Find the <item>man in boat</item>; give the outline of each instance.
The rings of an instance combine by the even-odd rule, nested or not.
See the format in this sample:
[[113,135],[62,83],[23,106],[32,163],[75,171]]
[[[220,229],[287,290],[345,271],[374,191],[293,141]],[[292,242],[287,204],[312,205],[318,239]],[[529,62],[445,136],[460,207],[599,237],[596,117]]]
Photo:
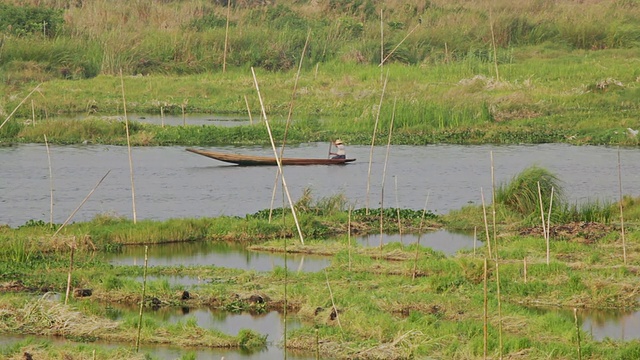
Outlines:
[[336,152],[330,152],[330,155],[335,155],[331,158],[334,159],[346,159],[346,152],[345,147],[342,141],[343,140],[338,139],[334,141],[334,145],[336,146],[337,150]]

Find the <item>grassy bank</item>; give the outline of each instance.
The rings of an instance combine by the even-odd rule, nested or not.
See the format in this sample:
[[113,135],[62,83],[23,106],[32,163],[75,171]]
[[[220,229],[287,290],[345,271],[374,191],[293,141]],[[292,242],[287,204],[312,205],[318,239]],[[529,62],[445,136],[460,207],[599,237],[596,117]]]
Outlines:
[[[583,330],[577,331],[572,309],[583,315],[597,309],[638,310],[637,285],[640,260],[639,200],[625,197],[623,204],[625,227],[624,240],[615,214],[620,204],[587,204],[580,208],[566,205],[556,176],[534,166],[496,189],[495,227],[483,218],[488,210],[474,205],[440,216],[411,210],[386,209],[381,217],[379,209],[346,211],[339,199],[305,199],[296,204],[307,238],[303,244],[296,240],[292,217],[278,209],[269,223],[267,210],[241,218],[176,219],[163,222],[145,221],[135,224],[125,219],[99,217],[90,222],[60,226],[32,222],[15,229],[4,227],[0,231],[2,257],[13,259],[0,270],[0,312],[5,320],[0,332],[43,335],[54,333],[75,341],[104,341],[129,343],[134,335],[138,318],[111,321],[103,309],[113,303],[139,306],[142,266],[112,266],[103,255],[134,244],[158,245],[165,242],[220,241],[240,243],[255,251],[316,254],[331,258],[331,265],[319,272],[299,272],[279,267],[266,272],[210,266],[153,266],[146,273],[157,278],[147,283],[145,306],[207,308],[229,312],[285,311],[302,319],[303,326],[287,333],[287,348],[319,353],[322,358],[405,359],[426,357],[479,359],[489,357],[547,358],[572,359],[579,348],[583,359],[611,359],[632,358],[640,354],[639,340],[596,340]],[[352,243],[350,235],[378,232],[382,218],[384,232],[397,232],[399,219],[404,233],[421,232],[434,228],[477,229],[485,246],[448,257],[423,245],[392,243],[378,247],[366,247]],[[244,332],[227,337],[201,328],[187,320],[176,325],[148,320],[142,326],[143,344],[164,343],[185,346],[240,346],[256,336]],[[75,249],[71,288],[92,290],[90,297],[71,297],[68,305],[33,297],[46,291],[65,292],[71,247]],[[202,279],[200,286],[170,285],[165,276],[180,276]],[[540,223],[540,205],[553,212],[548,221],[548,241]],[[24,344],[3,351],[10,357],[35,347]],[[85,320],[45,323],[38,319],[77,318]],[[54,346],[46,353],[54,355],[73,347]],[[539,197],[529,195],[540,183]],[[106,358],[114,353],[98,352],[98,358]],[[93,324],[94,329],[87,338],[86,327]],[[197,334],[199,343],[187,334]],[[554,313],[550,308],[567,310]]]
[[[261,108],[250,69],[254,67],[268,117],[281,122],[276,131],[282,136],[287,116],[292,109],[291,141],[298,142],[323,140],[339,136],[350,143],[369,144],[377,120],[383,134],[394,117],[393,144],[458,143],[527,143],[560,142],[636,146],[638,141],[626,128],[638,129],[637,19],[640,8],[631,2],[604,1],[578,5],[569,0],[535,5],[528,2],[495,3],[487,1],[459,4],[444,2],[285,2],[269,6],[250,2],[233,2],[230,9],[216,3],[193,1],[162,3],[150,1],[120,4],[116,13],[107,2],[90,2],[80,7],[54,0],[46,2],[63,15],[54,33],[42,34],[29,26],[21,33],[0,27],[5,36],[1,46],[0,119],[11,118],[0,131],[2,141],[40,142],[45,134],[60,144],[87,140],[99,143],[124,143],[121,133],[115,134],[99,119],[124,115],[125,105],[128,112],[141,114],[180,113],[237,114],[260,118]],[[244,128],[232,130],[209,128],[166,130],[156,128],[134,129],[135,145],[212,145],[222,143],[266,143],[268,136],[263,129]],[[49,118],[79,116],[94,132],[83,133],[74,123],[40,125]],[[381,41],[388,60],[380,67]],[[230,15],[230,36],[226,35],[227,9]],[[23,127],[25,121],[35,120],[35,129]],[[70,128],[65,135],[55,131],[55,127]],[[37,91],[27,99],[27,94],[40,84]]]

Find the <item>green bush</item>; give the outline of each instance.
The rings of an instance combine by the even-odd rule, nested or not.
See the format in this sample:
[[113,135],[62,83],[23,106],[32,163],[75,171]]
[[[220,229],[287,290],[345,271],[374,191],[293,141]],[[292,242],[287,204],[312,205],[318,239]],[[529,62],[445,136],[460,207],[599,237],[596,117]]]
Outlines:
[[2,33],[19,36],[37,34],[43,34],[49,37],[55,36],[61,28],[64,22],[62,10],[39,7],[23,7],[4,4],[0,4],[0,32]]

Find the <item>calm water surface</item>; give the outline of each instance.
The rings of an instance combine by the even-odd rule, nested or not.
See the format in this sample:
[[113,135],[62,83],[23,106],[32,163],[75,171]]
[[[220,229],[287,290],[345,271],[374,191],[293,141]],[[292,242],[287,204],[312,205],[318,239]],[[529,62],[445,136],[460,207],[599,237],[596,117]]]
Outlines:
[[[141,147],[132,149],[134,187],[132,191],[127,147],[94,145],[50,147],[52,175],[50,180],[47,153],[44,145],[30,144],[0,148],[0,223],[18,227],[30,219],[50,221],[51,188],[53,188],[53,222],[62,223],[73,213],[105,174],[110,173],[76,213],[72,221],[85,221],[105,212],[133,218],[132,193],[135,193],[136,219],[166,220],[170,218],[230,216],[241,216],[271,207],[276,167],[241,167],[224,163],[185,151],[183,147]],[[416,146],[391,146],[386,173],[384,207],[423,209],[428,198],[427,208],[436,213],[445,213],[471,203],[481,204],[481,190],[490,198],[492,153],[496,183],[506,182],[529,166],[538,165],[553,171],[562,180],[571,201],[616,200],[618,196],[618,148],[547,144],[526,146],[466,146],[444,145]],[[375,147],[369,177],[369,146],[347,146],[348,156],[358,160],[346,166],[293,166],[284,168],[285,179],[293,201],[299,199],[305,188],[310,188],[315,199],[343,193],[355,207],[380,207],[386,147]],[[633,149],[620,149],[623,193],[636,196],[640,191],[640,151]],[[297,157],[327,157],[328,143],[310,143],[287,149],[284,156]],[[212,150],[253,155],[272,155],[272,148],[254,147],[219,147]],[[282,188],[277,188],[274,206],[288,206]]]

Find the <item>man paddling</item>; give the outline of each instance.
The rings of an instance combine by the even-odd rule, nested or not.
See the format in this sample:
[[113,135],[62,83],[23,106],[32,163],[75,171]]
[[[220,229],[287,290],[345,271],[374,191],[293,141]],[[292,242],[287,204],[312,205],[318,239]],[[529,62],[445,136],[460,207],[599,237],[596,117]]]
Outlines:
[[328,154],[333,155],[332,159],[346,159],[346,152],[345,147],[342,141],[343,140],[338,139],[334,141],[334,145],[336,146],[337,150],[336,152],[331,152]]

